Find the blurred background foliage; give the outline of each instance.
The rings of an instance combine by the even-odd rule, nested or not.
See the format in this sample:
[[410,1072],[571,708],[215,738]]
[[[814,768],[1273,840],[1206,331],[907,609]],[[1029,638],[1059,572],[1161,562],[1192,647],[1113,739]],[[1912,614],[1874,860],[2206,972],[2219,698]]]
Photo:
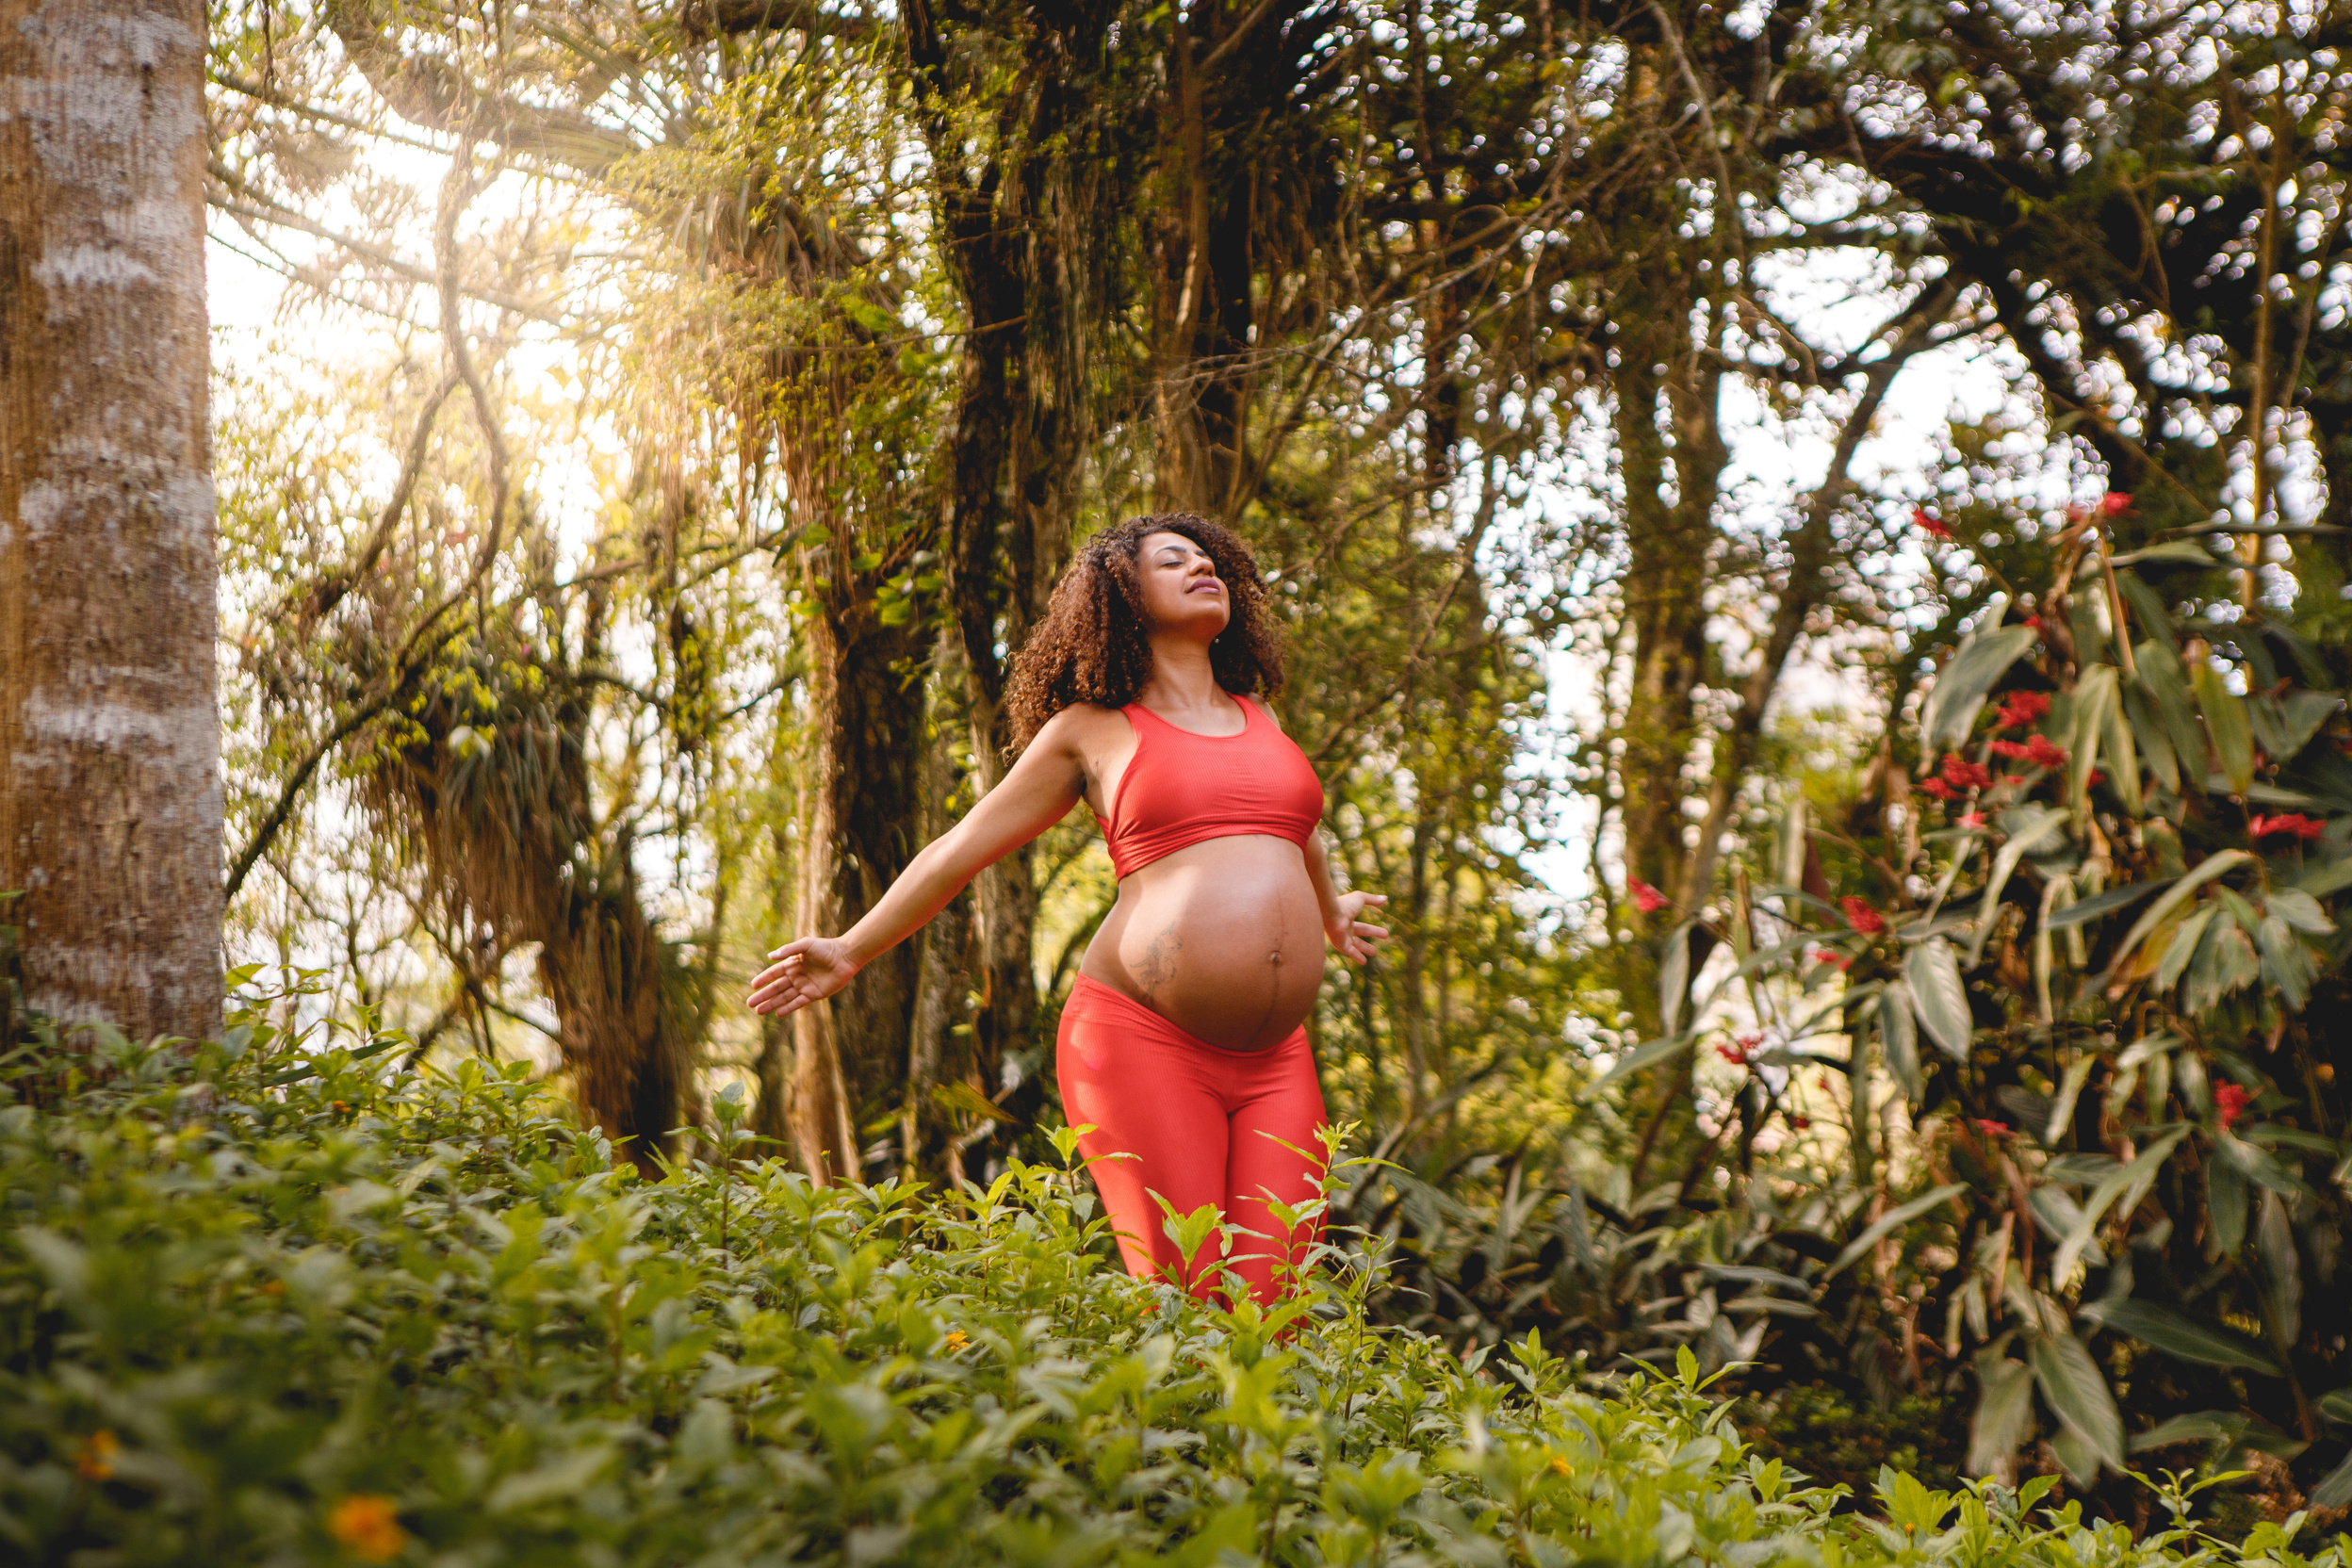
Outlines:
[[2351,1504],[2341,891],[2352,883],[2346,671],[2352,312],[2345,265],[2346,8],[1792,3],[992,5],[779,0],[438,7],[302,0],[215,7],[210,110],[217,276],[268,295],[217,344],[234,956],[318,973],[276,1022],[397,1031],[407,1061],[524,1063],[641,1163],[710,1136],[712,1098],[741,1085],[751,1132],[817,1179],[984,1179],[1059,1120],[1048,1062],[1057,1007],[1114,890],[1092,824],[1074,818],[997,870],[833,1005],[764,1028],[735,998],[779,938],[845,924],[1004,768],[1005,668],[1076,539],[1132,512],[1186,506],[1229,517],[1255,543],[1290,635],[1282,717],[1326,777],[1337,863],[1393,898],[1391,949],[1330,984],[1313,1027],[1332,1108],[1378,1155],[1341,1207],[1397,1254],[1375,1310],[1472,1348],[1526,1331],[1610,1358],[1732,1364],[1743,1426],[1810,1474],[2060,1474],[2117,1517],[2145,1513],[2124,1464],[2250,1468],[2248,1516]]

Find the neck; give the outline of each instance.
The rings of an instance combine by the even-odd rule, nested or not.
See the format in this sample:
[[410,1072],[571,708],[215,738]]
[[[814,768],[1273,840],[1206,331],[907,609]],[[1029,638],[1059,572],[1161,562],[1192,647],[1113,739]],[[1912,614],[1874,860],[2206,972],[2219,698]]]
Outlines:
[[1151,673],[1139,695],[1153,699],[1149,705],[1179,711],[1207,708],[1222,708],[1223,702],[1204,643],[1189,637],[1155,635],[1149,638],[1153,661]]

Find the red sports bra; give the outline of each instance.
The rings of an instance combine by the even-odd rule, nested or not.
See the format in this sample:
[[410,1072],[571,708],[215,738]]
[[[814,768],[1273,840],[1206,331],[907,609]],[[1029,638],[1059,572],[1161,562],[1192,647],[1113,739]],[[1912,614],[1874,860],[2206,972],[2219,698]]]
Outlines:
[[1265,835],[1286,839],[1304,847],[1320,819],[1324,802],[1323,787],[1302,751],[1250,697],[1241,696],[1246,727],[1233,736],[1206,736],[1181,729],[1134,703],[1122,709],[1135,731],[1137,746],[1121,777],[1103,830],[1116,874],[1120,879],[1180,849],[1220,836]]

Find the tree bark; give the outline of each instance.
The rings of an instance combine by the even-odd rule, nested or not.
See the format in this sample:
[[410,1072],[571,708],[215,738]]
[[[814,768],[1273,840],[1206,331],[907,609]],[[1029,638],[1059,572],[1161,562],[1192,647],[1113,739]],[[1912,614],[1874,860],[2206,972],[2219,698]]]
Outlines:
[[221,1026],[221,792],[214,674],[217,574],[208,429],[203,201],[204,8],[189,0],[0,0],[0,890],[19,890],[25,1002],[66,1023],[108,1020],[135,1037],[213,1035]]

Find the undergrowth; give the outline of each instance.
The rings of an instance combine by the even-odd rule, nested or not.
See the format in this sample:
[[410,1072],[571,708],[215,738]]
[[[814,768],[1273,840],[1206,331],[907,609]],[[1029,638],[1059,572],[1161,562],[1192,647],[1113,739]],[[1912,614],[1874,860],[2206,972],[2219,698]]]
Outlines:
[[689,1162],[649,1184],[518,1069],[390,1074],[384,1048],[306,1053],[250,1022],[204,1048],[25,1049],[0,1067],[0,1556],[41,1563],[838,1564],[1762,1564],[2237,1562],[2344,1568],[2344,1544],[2308,1560],[2289,1551],[2298,1520],[2226,1546],[2191,1527],[2185,1485],[2160,1487],[2174,1522],[2138,1541],[2029,1487],[1936,1492],[1888,1470],[1862,1510],[1747,1448],[1686,1355],[1678,1377],[1604,1384],[1531,1337],[1490,1360],[1366,1317],[1377,1265],[1339,1242],[1291,1305],[1228,1313],[1120,1274],[1090,1197],[1071,1169],[1018,1164],[985,1190],[812,1186],[779,1164]]

